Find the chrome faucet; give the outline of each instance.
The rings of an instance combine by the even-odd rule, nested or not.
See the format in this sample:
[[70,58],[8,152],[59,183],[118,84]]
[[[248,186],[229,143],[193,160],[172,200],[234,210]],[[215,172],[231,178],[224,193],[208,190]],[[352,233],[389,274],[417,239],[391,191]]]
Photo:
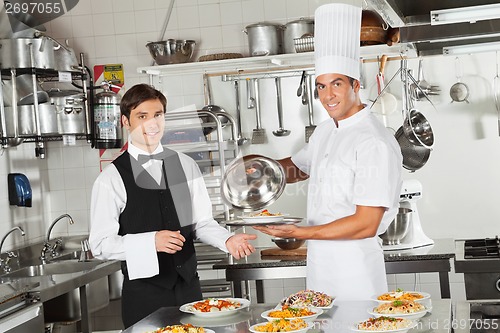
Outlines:
[[[10,271],[10,268],[8,264],[11,259],[17,257],[15,253],[11,251],[6,251],[7,257],[5,260],[0,257],[0,267],[6,272]],[[8,236],[15,231],[18,230],[20,231],[22,236],[26,236],[24,230],[20,227],[18,226],[13,228],[4,235],[0,243],[0,253],[1,255],[1,250],[3,247],[5,241]]]
[[50,242],[50,237],[52,230],[56,223],[66,217],[68,220],[69,224],[74,224],[74,221],[72,217],[68,214],[63,214],[58,217],[53,221],[49,227],[47,234],[47,236],[42,249],[40,259],[41,259],[43,263],[46,259],[46,253],[49,249],[51,253],[52,258],[53,257],[57,256],[57,252],[56,251],[59,246],[62,245],[62,240],[61,238],[57,238],[53,246]]

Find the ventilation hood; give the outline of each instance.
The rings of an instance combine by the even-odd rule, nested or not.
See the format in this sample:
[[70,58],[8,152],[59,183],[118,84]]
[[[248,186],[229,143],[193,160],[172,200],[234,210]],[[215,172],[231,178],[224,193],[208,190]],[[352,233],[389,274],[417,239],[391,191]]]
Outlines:
[[[390,26],[400,28],[400,43],[413,43],[419,56],[443,54],[457,46],[486,44],[500,50],[500,6],[495,10],[490,10],[489,6],[499,5],[498,0],[378,0],[365,0],[370,9],[377,11]],[[432,16],[431,12],[446,10],[457,11],[463,10],[467,18],[471,17],[480,8],[487,8],[486,13],[494,15],[483,20],[479,19],[473,23],[467,22],[456,22],[448,24],[443,24],[437,20],[436,16]],[[474,52],[473,48],[469,48],[469,53]]]

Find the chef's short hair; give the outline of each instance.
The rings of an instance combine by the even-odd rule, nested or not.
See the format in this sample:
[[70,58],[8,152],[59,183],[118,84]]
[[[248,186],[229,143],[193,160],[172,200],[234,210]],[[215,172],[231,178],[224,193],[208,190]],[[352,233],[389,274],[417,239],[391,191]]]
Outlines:
[[137,84],[127,90],[127,91],[122,98],[120,104],[120,110],[121,114],[125,116],[129,119],[131,110],[135,108],[142,103],[146,101],[153,100],[159,100],[163,106],[163,112],[166,113],[166,106],[167,102],[166,98],[162,93],[151,86],[147,84]]

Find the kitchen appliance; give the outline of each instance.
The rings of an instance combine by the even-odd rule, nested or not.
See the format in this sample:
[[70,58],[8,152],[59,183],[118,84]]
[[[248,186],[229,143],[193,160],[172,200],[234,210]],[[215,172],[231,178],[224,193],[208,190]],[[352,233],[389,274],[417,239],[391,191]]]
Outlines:
[[455,240],[455,271],[458,273],[464,273],[465,289],[467,299],[475,300],[480,299],[500,299],[500,242],[498,236],[491,238]]
[[480,301],[462,301],[456,303],[453,315],[456,320],[457,326],[456,324],[453,330],[456,333],[499,333],[500,311],[500,302],[497,300],[482,300]]
[[400,250],[424,247],[434,244],[434,241],[425,235],[421,223],[417,207],[417,202],[422,196],[422,185],[416,178],[411,180],[404,180],[401,190],[400,199],[400,208],[406,208],[411,209],[411,217],[410,226],[407,234],[404,238],[400,240],[399,244],[389,245],[383,245],[383,250]]
[[120,111],[120,104],[121,96],[111,90],[111,83],[104,81],[100,87],[104,90],[95,95],[94,112],[94,138],[95,142],[94,147],[107,149],[112,148],[120,148],[122,145],[122,125]]

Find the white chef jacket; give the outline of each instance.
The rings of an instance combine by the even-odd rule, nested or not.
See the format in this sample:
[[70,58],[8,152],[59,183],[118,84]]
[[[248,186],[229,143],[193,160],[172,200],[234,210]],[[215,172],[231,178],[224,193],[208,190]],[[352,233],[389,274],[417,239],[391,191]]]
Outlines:
[[[136,234],[118,235],[119,227],[119,217],[125,208],[127,201],[126,190],[121,177],[114,164],[109,164],[97,178],[93,186],[91,198],[91,229],[89,239],[90,246],[93,254],[96,258],[105,259],[126,260],[129,279],[146,278],[159,274],[159,267],[155,244],[155,231]],[[185,154],[179,153],[181,164],[186,176],[193,206],[193,224],[197,239],[228,252],[225,242],[233,235],[213,219],[211,202],[201,173],[195,161]],[[161,176],[162,161],[152,160],[142,165],[153,177],[159,183]],[[150,155],[128,142],[128,153],[135,159],[139,154]],[[153,155],[164,151],[160,143]]]
[[[318,125],[308,144],[291,158],[293,163],[310,176],[309,180],[307,208],[307,219],[309,225],[323,225],[355,213],[356,205],[382,207],[386,209],[377,233],[383,233],[396,215],[398,210],[400,190],[402,185],[401,174],[402,158],[400,148],[395,139],[385,127],[370,113],[370,109],[365,108],[347,119],[339,121],[338,128],[332,118],[327,120]],[[383,252],[378,237],[359,240],[308,240],[307,273],[307,288],[324,292],[341,299],[367,299],[379,292],[385,292],[387,288]]]

